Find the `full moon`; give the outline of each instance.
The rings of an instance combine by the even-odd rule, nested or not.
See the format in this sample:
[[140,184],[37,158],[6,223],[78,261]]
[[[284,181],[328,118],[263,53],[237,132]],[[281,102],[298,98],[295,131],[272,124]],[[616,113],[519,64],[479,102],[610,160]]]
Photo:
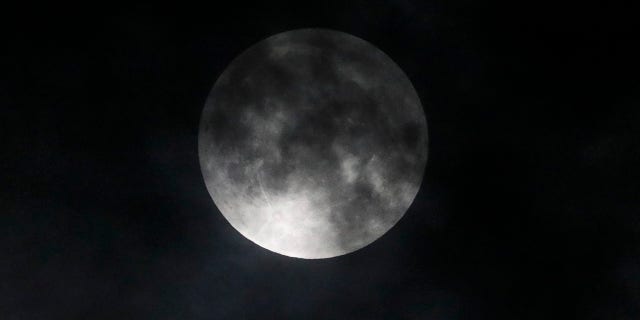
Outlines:
[[199,159],[204,180],[215,205],[232,226],[245,237],[264,248],[286,256],[310,259],[328,258],[350,253],[366,246],[379,238],[395,225],[408,209],[419,190],[427,159],[427,123],[418,95],[407,76],[386,54],[368,42],[346,33],[322,29],[300,29],[277,34],[255,44],[235,58],[219,77],[209,95],[201,116],[198,139]]

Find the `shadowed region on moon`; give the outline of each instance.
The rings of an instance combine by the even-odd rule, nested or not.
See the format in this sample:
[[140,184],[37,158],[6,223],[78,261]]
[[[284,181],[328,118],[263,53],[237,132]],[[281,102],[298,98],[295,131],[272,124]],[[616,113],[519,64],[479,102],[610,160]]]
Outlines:
[[199,132],[199,158],[206,185],[216,205],[233,227],[250,240],[267,249],[288,256],[311,259],[333,257],[357,250],[369,244],[387,232],[405,213],[419,190],[427,158],[427,125],[419,98],[408,78],[392,60],[368,42],[341,32],[319,29],[303,29],[282,33],[268,38],[249,48],[234,60],[217,80],[208,98],[202,114]]

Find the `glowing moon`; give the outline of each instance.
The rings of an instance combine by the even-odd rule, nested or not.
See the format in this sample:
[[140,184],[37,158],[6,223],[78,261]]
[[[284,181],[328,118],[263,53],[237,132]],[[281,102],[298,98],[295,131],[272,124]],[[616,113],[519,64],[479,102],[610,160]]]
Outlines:
[[199,158],[204,179],[213,201],[232,226],[248,239],[267,249],[287,256],[311,259],[332,257],[355,251],[378,239],[402,217],[418,192],[427,159],[427,124],[419,98],[409,79],[388,56],[368,42],[341,32],[319,29],[301,29],[278,34],[259,42],[238,56],[221,75],[215,84],[204,107],[199,128]]

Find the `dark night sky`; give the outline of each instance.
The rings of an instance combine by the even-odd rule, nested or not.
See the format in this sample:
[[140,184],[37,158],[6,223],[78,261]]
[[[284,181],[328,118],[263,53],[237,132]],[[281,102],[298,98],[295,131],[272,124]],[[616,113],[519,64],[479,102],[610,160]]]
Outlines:
[[[633,8],[613,5],[510,3],[479,1],[397,1],[343,1],[339,4],[253,6],[234,1],[235,9],[210,2],[209,7],[135,6],[115,9],[54,7],[5,11],[0,66],[0,127],[2,184],[0,191],[0,317],[4,319],[488,319],[640,319],[640,83],[638,79],[637,20]],[[200,113],[213,83],[231,60],[249,46],[275,33],[303,27],[323,27],[346,32],[369,41],[389,55],[411,79],[423,103],[429,127],[429,158],[423,185],[411,209],[391,231],[370,246],[346,256],[324,260],[298,260],[271,253],[249,242],[231,227],[215,207],[205,187],[198,164],[197,137]]]

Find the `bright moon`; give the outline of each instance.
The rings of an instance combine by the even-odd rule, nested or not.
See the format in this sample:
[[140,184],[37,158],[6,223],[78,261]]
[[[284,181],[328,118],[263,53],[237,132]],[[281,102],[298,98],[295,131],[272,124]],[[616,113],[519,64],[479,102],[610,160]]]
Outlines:
[[389,230],[407,211],[420,187],[427,158],[427,124],[419,98],[409,79],[388,56],[368,42],[341,32],[319,29],[303,29],[281,33],[259,42],[234,59],[214,85],[203,110],[199,131],[199,157],[204,180],[214,203],[233,227],[245,237],[264,248],[287,256],[311,259],[334,257],[355,251],[373,242]]

